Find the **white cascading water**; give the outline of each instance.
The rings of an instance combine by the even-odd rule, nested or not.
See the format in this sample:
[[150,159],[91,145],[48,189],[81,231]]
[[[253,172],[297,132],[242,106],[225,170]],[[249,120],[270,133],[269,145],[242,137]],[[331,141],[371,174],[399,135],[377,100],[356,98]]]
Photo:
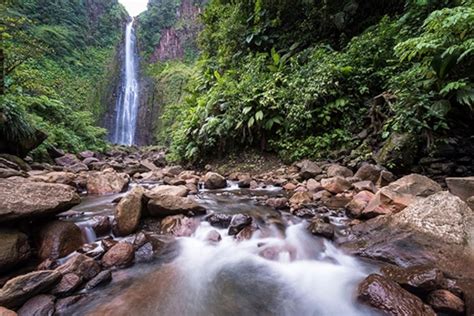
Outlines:
[[138,110],[139,103],[138,98],[137,64],[137,58],[135,42],[135,34],[133,24],[135,19],[133,19],[126,25],[125,44],[125,58],[124,81],[120,94],[117,100],[116,109],[116,118],[114,134],[113,133],[112,142],[124,145],[133,145],[135,141],[135,134]]

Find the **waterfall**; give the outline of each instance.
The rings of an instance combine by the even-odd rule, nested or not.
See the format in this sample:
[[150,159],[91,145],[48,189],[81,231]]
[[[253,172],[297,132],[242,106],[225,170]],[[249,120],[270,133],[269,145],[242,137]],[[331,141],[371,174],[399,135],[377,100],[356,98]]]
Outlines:
[[138,103],[137,61],[137,58],[135,42],[135,34],[133,25],[134,21],[133,17],[126,27],[125,42],[125,65],[122,79],[123,81],[122,87],[116,104],[116,112],[115,129],[111,139],[114,143],[126,145],[133,145],[135,141],[135,134],[139,101]]

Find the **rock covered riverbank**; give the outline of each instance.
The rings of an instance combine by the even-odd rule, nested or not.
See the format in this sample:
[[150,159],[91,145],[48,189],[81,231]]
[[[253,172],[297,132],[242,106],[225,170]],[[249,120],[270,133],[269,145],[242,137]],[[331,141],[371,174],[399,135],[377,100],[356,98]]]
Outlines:
[[[221,230],[239,242],[264,234],[267,224],[284,225],[281,215],[301,219],[310,234],[332,241],[347,253],[372,260],[382,268],[378,274],[369,274],[354,293],[359,301],[379,311],[394,315],[432,315],[439,313],[458,315],[473,313],[474,274],[471,268],[474,243],[473,178],[449,178],[442,185],[422,175],[412,174],[398,179],[388,171],[376,165],[362,164],[355,170],[334,163],[305,161],[260,174],[232,173],[224,175],[209,171],[184,170],[181,166],[167,166],[162,152],[132,152],[116,151],[106,155],[86,151],[78,155],[56,155],[55,164],[26,163],[13,156],[3,156],[0,161],[0,266],[1,276],[0,305],[21,315],[69,314],[76,303],[88,300],[88,294],[114,279],[114,273],[138,263],[150,262],[164,256],[176,239],[194,235],[202,220],[214,227],[205,238],[210,243],[219,243],[223,238]],[[253,198],[256,204],[272,209],[278,215],[264,216],[258,212],[219,212],[200,200],[199,196],[208,192],[220,192],[222,200],[233,191]],[[95,214],[88,209],[85,200],[95,196],[114,197],[110,214]],[[267,260],[278,260],[286,248],[264,248],[259,255]],[[267,188],[280,188],[274,196],[266,192]],[[288,250],[290,261],[293,252]],[[86,215],[87,221],[79,220]]]

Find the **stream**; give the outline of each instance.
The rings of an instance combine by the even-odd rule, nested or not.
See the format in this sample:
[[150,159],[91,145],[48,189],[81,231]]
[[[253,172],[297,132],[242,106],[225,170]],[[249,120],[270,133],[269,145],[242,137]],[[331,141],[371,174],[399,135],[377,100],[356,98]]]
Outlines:
[[[306,228],[306,222],[285,212],[276,211],[259,203],[263,197],[284,195],[281,189],[276,187],[255,190],[239,189],[235,184],[226,189],[212,191],[202,190],[194,197],[196,201],[206,207],[208,212],[234,214],[241,213],[251,215],[254,219],[255,231],[250,239],[238,240],[233,236],[229,236],[227,230],[213,227],[202,217],[194,234],[189,237],[178,237],[152,262],[138,263],[129,269],[114,271],[112,284],[94,291],[86,304],[82,302],[72,308],[73,315],[283,315],[373,315],[374,312],[357,303],[354,296],[357,285],[368,274],[375,271],[376,267],[340,252],[329,240],[311,235]],[[90,227],[95,215],[113,216],[114,205],[112,201],[123,194],[96,197],[85,196],[82,203],[61,216],[76,222],[89,242],[99,241]],[[218,231],[223,240],[211,242],[208,237],[211,231]],[[330,218],[335,223],[341,222],[341,218]]]

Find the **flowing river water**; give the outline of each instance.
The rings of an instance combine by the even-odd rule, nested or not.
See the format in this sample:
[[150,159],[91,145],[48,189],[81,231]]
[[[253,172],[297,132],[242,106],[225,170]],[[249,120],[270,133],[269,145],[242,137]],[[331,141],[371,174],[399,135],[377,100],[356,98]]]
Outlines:
[[[233,236],[229,236],[226,229],[217,229],[201,218],[196,231],[189,237],[177,237],[153,262],[139,263],[128,269],[115,271],[111,284],[92,293],[87,304],[82,303],[70,309],[72,315],[271,315],[370,315],[374,313],[355,301],[355,291],[358,283],[377,268],[341,252],[330,241],[311,235],[306,228],[307,223],[287,213],[281,213],[258,203],[261,197],[283,195],[282,191],[274,187],[257,190],[241,190],[232,185],[229,189],[217,191],[202,191],[194,198],[211,212],[232,214],[241,213],[251,215],[258,228],[249,240],[238,240]],[[113,215],[113,201],[118,195],[101,197],[85,197],[81,204],[68,213],[82,229],[89,242],[96,241],[96,236],[88,228],[95,215]],[[218,242],[209,242],[208,235],[211,230],[217,230],[223,238]],[[343,219],[335,217],[330,220],[337,225]]]

